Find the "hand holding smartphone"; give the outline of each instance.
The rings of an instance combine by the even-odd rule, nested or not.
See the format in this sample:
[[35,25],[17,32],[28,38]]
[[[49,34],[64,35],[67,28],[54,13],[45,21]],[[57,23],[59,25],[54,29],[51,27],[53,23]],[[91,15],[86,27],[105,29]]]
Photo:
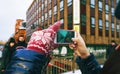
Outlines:
[[76,34],[75,35],[75,31],[71,30],[64,30],[60,29],[62,30],[58,30],[54,41],[56,44],[69,44],[73,42],[72,39],[73,38],[75,38]]

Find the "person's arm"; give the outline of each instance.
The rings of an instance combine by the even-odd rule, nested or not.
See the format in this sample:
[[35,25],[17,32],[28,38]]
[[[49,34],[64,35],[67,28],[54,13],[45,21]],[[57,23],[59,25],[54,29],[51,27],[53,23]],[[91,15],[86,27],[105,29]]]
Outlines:
[[61,25],[60,21],[58,22],[57,22],[51,26],[47,29],[46,29],[39,31],[35,31],[32,35],[28,43],[27,48],[21,48],[15,52],[10,63],[7,68],[5,72],[5,74],[44,74],[44,72],[43,72],[48,64],[50,60],[50,56],[49,55],[52,50],[56,48],[56,45],[54,44],[54,40],[57,30],[59,30],[59,29]]
[[77,37],[72,39],[73,41],[73,43],[69,45],[71,49],[73,49],[75,54],[79,57],[76,58],[76,63],[77,63],[82,73],[83,74],[99,74],[99,72],[101,68],[99,64],[96,60],[96,59],[93,54],[90,54],[83,39],[79,33],[77,33]]
[[120,1],[119,1],[116,7],[115,14],[116,18],[120,19]]
[[81,69],[82,74],[99,74],[99,73],[101,69],[101,68],[94,55],[92,54],[89,55],[89,56],[83,59],[82,58],[78,56],[76,59],[76,62],[79,67],[80,71]]

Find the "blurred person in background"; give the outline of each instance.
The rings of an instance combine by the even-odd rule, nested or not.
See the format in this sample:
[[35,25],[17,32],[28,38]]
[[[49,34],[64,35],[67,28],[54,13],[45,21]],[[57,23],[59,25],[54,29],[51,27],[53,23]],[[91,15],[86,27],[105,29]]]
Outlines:
[[[50,60],[49,57],[50,52],[56,47],[54,43],[54,40],[56,32],[60,27],[61,22],[58,22],[48,28],[40,31],[37,31],[33,33],[26,49],[24,48],[17,50],[14,55],[5,72],[5,74],[44,74],[43,70],[47,67],[46,66]],[[96,59],[93,54],[89,53],[85,43],[82,37],[78,34],[77,38],[72,39],[74,43],[70,45],[70,46],[78,56],[76,60],[77,60],[77,63],[82,72],[82,74],[99,74],[99,73],[101,69],[101,68],[99,64],[96,60]],[[119,48],[120,46],[118,45],[115,52],[116,57],[118,55],[118,57],[117,58],[113,57],[109,58],[107,62],[104,66],[102,71],[100,74],[120,74],[119,70],[120,68],[120,62],[118,61],[117,60],[120,55],[118,54],[116,53],[120,52]],[[115,66],[117,65],[118,67]],[[108,62],[108,66],[107,64]],[[114,55],[114,52],[113,53]],[[114,61],[116,62],[113,62]],[[104,71],[105,70],[107,71]]]
[[108,59],[111,54],[115,51],[115,47],[117,46],[116,42],[113,40],[112,39],[111,44],[109,44],[106,50],[106,59]]
[[18,40],[16,46],[17,46],[16,49],[25,48],[27,47],[27,44],[25,40],[24,35],[23,37],[22,35],[18,37]]
[[2,52],[2,57],[0,69],[2,71],[4,71],[8,65],[8,64],[11,60],[14,52],[15,52],[16,48],[16,43],[14,38],[10,38],[6,44],[5,45]]
[[54,48],[55,49],[57,47],[55,43],[54,45],[54,41],[57,30],[60,29],[61,23],[60,21],[59,21],[55,23],[51,26],[46,29],[38,31],[35,31],[32,35],[29,42],[28,43],[27,48],[21,48],[14,53],[13,57],[6,70],[5,69],[5,74],[45,74],[45,70],[47,66],[51,59],[50,55]]
[[82,74],[120,74],[120,43],[114,50],[116,51],[113,51],[113,52],[107,60],[104,65],[103,68],[102,68],[96,59],[96,58],[93,53],[91,53],[90,54],[89,49],[87,49],[86,45],[82,37],[79,33],[77,33],[77,37],[72,39],[74,41],[72,42],[74,43],[70,44],[70,48],[73,49],[75,54],[77,55],[76,62],[79,67],[80,71],[81,69]]
[[[103,67],[102,69],[100,65],[93,54],[89,52],[83,39],[79,33],[78,33],[76,38],[71,39],[73,40],[73,43],[69,45],[71,49],[73,49],[75,54],[77,55],[76,62],[79,67],[80,71],[81,69],[82,74],[120,74],[120,44],[119,44],[115,47],[110,49],[116,50],[112,52],[112,55],[111,53],[108,59],[107,59],[103,66]],[[120,19],[120,0],[119,0],[119,4],[118,2],[115,12],[115,15],[117,19]],[[112,44],[115,45],[115,43]]]

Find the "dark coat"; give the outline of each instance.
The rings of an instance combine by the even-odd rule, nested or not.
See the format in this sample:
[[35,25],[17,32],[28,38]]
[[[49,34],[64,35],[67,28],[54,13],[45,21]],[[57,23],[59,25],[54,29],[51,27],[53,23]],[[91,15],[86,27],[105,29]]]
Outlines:
[[23,42],[19,41],[18,42],[16,45],[16,49],[21,49],[21,47],[22,47],[26,48],[27,46],[27,44],[24,40]]
[[118,45],[113,45],[109,44],[107,49],[106,52],[106,59],[108,59],[111,54],[115,51],[115,47]]
[[100,74],[120,74],[120,49],[117,50],[113,52],[113,53],[108,59],[105,63],[103,68],[102,69]]
[[120,74],[120,49],[119,49],[115,51],[114,51],[107,60],[104,65],[102,69],[99,64],[96,60],[94,56],[94,55],[91,54],[88,58],[84,59],[79,58],[81,57],[77,57],[76,61],[82,73],[83,74]]
[[10,62],[14,52],[15,52],[16,48],[16,45],[15,45],[11,47],[10,48],[10,43],[12,42],[16,43],[14,41],[10,41],[10,42],[6,43],[4,47],[4,50],[2,52],[2,58],[1,63],[0,70],[5,69],[6,69],[7,66],[9,62]]
[[41,55],[41,54],[32,50],[22,49],[17,50],[14,54],[14,58],[13,56],[12,60],[8,66],[5,72],[5,74],[44,74],[44,71],[46,67],[48,64],[49,60],[49,56],[45,55]]
[[101,69],[100,65],[99,64],[96,60],[96,59],[92,53],[90,56],[85,59],[82,59],[79,57],[76,58],[76,63],[78,64],[80,71],[81,69],[82,74],[99,74],[99,73]]

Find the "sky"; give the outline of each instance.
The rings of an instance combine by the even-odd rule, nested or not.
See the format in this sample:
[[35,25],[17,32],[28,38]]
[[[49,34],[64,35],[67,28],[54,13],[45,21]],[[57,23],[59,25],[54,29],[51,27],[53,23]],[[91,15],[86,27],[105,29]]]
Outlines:
[[26,21],[26,12],[28,8],[32,2],[34,0],[0,0],[0,40],[5,41],[7,41],[10,37],[11,36],[13,35],[15,27],[16,19],[22,19]]

